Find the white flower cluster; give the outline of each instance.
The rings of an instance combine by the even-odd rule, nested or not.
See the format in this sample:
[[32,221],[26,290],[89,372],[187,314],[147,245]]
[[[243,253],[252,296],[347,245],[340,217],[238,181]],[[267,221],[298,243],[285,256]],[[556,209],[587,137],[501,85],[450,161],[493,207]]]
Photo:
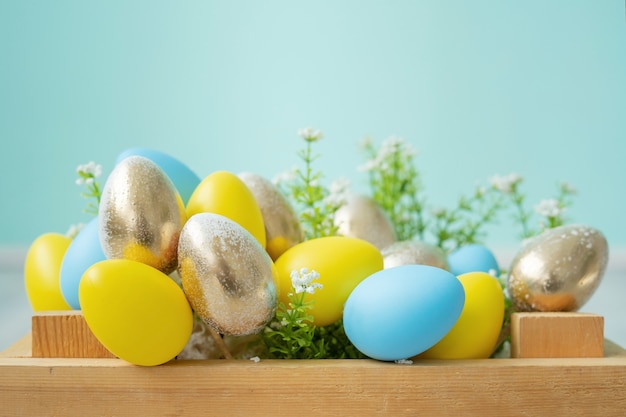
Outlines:
[[85,225],[82,223],[79,223],[75,224],[71,224],[69,228],[65,234],[65,236],[71,238],[71,239],[75,238],[78,234],[84,227]]
[[318,141],[323,137],[323,133],[319,130],[314,129],[310,127],[306,127],[308,128],[304,128],[298,129],[298,130],[297,134],[303,139],[309,142],[314,142]]
[[293,182],[297,178],[298,168],[299,167],[295,166],[290,170],[279,173],[272,178],[272,183],[277,186],[279,186]]
[[291,281],[296,294],[306,292],[310,294],[314,294],[317,289],[322,289],[323,285],[317,282],[312,282],[320,277],[319,273],[314,270],[309,271],[307,268],[301,268],[300,271],[296,270],[293,270],[290,275]]
[[[384,171],[388,170],[389,168],[388,162],[391,156],[396,155],[407,160],[413,157],[418,153],[412,145],[408,143],[401,137],[395,136],[391,136],[383,141],[374,159],[369,160],[364,164],[358,167],[358,171],[365,172],[373,171],[378,169]],[[371,143],[371,139],[366,139],[361,146],[366,147]]]
[[329,194],[324,198],[324,203],[329,206],[333,208],[337,209],[346,203],[349,190],[351,183],[349,179],[345,178],[340,178],[333,181],[330,185],[328,190]]
[[92,184],[96,179],[102,175],[102,166],[99,164],[97,164],[93,161],[88,162],[90,163],[79,165],[76,170],[76,171],[80,178],[76,179],[76,185]]
[[489,180],[493,188],[494,188],[505,194],[511,194],[515,189],[516,185],[520,183],[523,179],[521,176],[515,173],[511,173],[506,176],[502,176],[496,175],[490,178]]
[[535,212],[545,217],[550,218],[556,218],[560,216],[565,210],[566,208],[560,207],[559,203],[556,199],[553,198],[549,199],[545,199],[540,201],[535,207]]
[[570,184],[566,182],[562,182],[560,185],[562,191],[568,194],[576,194],[577,191],[575,187],[574,187]]

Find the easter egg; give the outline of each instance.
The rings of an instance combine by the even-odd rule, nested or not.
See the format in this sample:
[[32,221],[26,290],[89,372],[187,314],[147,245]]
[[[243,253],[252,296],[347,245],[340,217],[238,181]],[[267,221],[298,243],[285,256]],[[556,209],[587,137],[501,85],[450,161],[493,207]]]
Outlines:
[[393,243],[382,250],[382,254],[384,259],[384,268],[390,268],[402,265],[417,264],[435,266],[449,271],[447,259],[445,253],[442,249],[422,241],[412,240],[407,240]]
[[36,238],[30,246],[26,255],[24,269],[24,277],[26,290],[29,302],[35,312],[50,310],[70,310],[71,308],[65,300],[62,294],[59,281],[61,265],[66,252],[71,243],[71,239],[58,233],[46,233]]
[[448,262],[451,272],[455,275],[459,275],[470,272],[480,272],[493,273],[499,276],[500,270],[497,261],[492,251],[483,245],[477,244],[470,244],[459,247],[448,255]]
[[312,294],[306,294],[305,301],[314,301],[314,306],[310,313],[314,319],[314,326],[325,326],[333,323],[342,318],[343,305],[353,289],[364,279],[383,268],[383,260],[380,251],[372,244],[362,239],[340,236],[333,236],[308,240],[292,247],[281,255],[276,261],[276,267],[279,279],[279,300],[287,306],[289,302],[289,294],[294,292],[291,275],[292,271],[299,271],[305,268],[311,271],[315,271],[319,274],[319,278],[316,282],[323,286]]
[[128,259],[142,262],[168,274],[175,270],[177,265],[177,247],[180,231],[186,219],[184,207],[177,191],[169,178],[153,161],[141,156],[130,156],[118,163],[109,176],[103,188],[99,211],[99,234],[103,253],[110,259]]
[[464,305],[465,293],[462,285],[458,279],[449,272],[436,267],[424,265],[403,265],[377,272],[364,280],[352,291],[345,304],[343,322],[346,335],[356,348],[371,358],[386,361],[402,360],[412,357],[432,347],[446,335],[458,320]]
[[492,354],[500,334],[504,317],[504,293],[501,285],[495,277],[483,272],[473,272],[457,276],[465,291],[465,303],[459,319],[443,339],[420,355],[419,358],[452,359],[472,359],[489,358]]
[[363,239],[375,245],[377,248],[382,249],[394,243],[397,239],[393,225],[384,211],[373,199],[367,196],[358,194],[349,194],[346,198],[345,203],[335,212],[334,219],[334,223],[338,228],[337,234],[344,236],[353,237]]
[[116,164],[130,156],[142,156],[151,160],[157,164],[171,180],[179,193],[184,204],[186,204],[195,189],[201,180],[189,167],[177,159],[165,153],[153,149],[140,147],[134,147],[124,151],[117,157]]
[[183,288],[196,314],[219,333],[233,335],[245,335],[259,332],[273,317],[277,303],[277,294],[274,265],[269,255],[254,237],[237,223],[223,216],[212,213],[199,213],[190,218],[181,232],[178,250],[179,256],[178,272],[181,278]]
[[79,294],[79,284],[83,274],[89,267],[97,262],[107,259],[101,247],[98,230],[98,219],[96,216],[80,231],[72,241],[63,258],[60,271],[60,286],[62,294],[66,302],[74,309],[80,309]]
[[298,216],[290,203],[282,193],[268,180],[256,174],[248,172],[243,172],[238,175],[252,193],[259,206],[265,228],[266,240],[266,250],[274,261],[285,251],[296,244],[304,241],[304,234]]
[[586,225],[566,225],[547,230],[528,240],[514,258],[509,271],[507,287],[516,311],[541,311],[545,312],[576,311],[591,297],[599,285],[606,269],[608,261],[608,247],[607,240],[600,231]]
[[254,195],[241,179],[235,174],[225,171],[217,171],[204,178],[194,191],[187,204],[186,209],[187,217],[191,218],[194,214],[206,212],[222,215],[238,223],[255,237],[264,249],[266,245],[266,237],[262,214]]
[[182,290],[167,275],[152,267],[137,261],[122,259],[113,259],[99,262],[86,269],[79,286],[79,298],[85,320],[93,334],[108,350],[118,357],[135,365],[152,366],[161,364],[169,361],[182,351],[190,337],[193,325],[193,316],[191,308]]

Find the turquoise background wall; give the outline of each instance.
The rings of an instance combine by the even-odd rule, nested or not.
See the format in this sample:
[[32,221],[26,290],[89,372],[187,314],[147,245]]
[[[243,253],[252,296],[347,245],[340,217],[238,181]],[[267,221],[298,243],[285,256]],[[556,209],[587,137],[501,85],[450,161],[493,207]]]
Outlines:
[[[298,128],[313,126],[326,134],[317,147],[321,156],[317,163],[328,179],[350,177],[355,190],[365,190],[366,177],[355,169],[365,161],[356,144],[367,135],[380,142],[389,135],[401,135],[419,150],[417,161],[430,203],[446,206],[494,174],[520,173],[531,205],[553,194],[558,181],[566,180],[579,190],[569,218],[602,229],[612,246],[626,246],[626,40],[624,0],[582,1],[198,1],[0,1],[0,246],[28,245],[37,235],[50,231],[65,233],[70,224],[88,221],[79,187],[74,184],[76,166],[93,160],[103,165],[106,177],[119,153],[131,146],[148,146],[177,157],[202,177],[216,170],[251,171],[270,177],[297,165]],[[518,229],[504,218],[490,233],[488,244],[516,245]]]

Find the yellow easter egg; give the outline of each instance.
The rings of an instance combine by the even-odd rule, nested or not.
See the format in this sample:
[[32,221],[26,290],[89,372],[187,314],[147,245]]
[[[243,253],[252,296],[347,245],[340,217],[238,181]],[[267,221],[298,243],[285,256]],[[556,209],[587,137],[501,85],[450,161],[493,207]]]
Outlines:
[[418,356],[422,358],[447,359],[477,359],[490,357],[494,349],[501,330],[504,316],[504,296],[502,288],[497,279],[485,272],[471,272],[457,276],[465,291],[465,304],[458,320],[454,326],[444,338],[431,348]]
[[297,244],[286,251],[276,260],[275,265],[278,273],[279,289],[279,300],[287,306],[289,302],[289,293],[293,293],[294,289],[291,276],[292,271],[299,271],[303,268],[316,271],[320,277],[315,281],[323,287],[312,294],[306,293],[305,300],[314,300],[314,305],[310,313],[313,317],[315,326],[325,326],[333,323],[342,318],[344,304],[352,291],[360,282],[372,274],[383,269],[383,258],[379,250],[372,244],[362,239],[338,236],[313,239]]
[[225,171],[217,171],[204,178],[191,195],[186,207],[187,218],[196,214],[205,212],[219,214],[236,222],[254,236],[264,249],[266,248],[266,233],[261,211],[255,197],[243,181],[235,174]]
[[28,298],[32,308],[36,312],[50,310],[70,310],[71,308],[63,297],[60,286],[60,271],[63,258],[72,240],[68,237],[57,233],[46,233],[35,239],[29,248],[25,259],[24,274],[25,285]]
[[192,310],[181,288],[170,278],[162,272],[141,262],[124,259],[111,259],[98,262],[86,270],[79,285],[79,299],[85,320],[94,335],[107,349],[120,358],[135,365],[150,366],[162,364],[174,358],[183,350],[191,335],[193,324]]

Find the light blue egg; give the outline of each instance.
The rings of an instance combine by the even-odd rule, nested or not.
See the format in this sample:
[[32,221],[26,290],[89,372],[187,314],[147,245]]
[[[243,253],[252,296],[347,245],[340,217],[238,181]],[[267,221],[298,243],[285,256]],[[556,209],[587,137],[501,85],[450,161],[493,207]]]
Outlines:
[[465,301],[465,291],[459,280],[449,272],[439,268],[425,265],[403,265],[380,271],[363,280],[352,292],[345,303],[343,321],[346,334],[350,341],[364,354],[374,359],[389,361],[406,359],[422,353],[440,341],[451,329],[460,317]]
[[468,244],[460,247],[448,255],[448,263],[451,271],[455,276],[471,272],[481,272],[490,273],[494,270],[498,275],[500,271],[497,260],[491,250],[484,246],[479,244]]
[[189,168],[177,159],[171,156],[159,151],[147,148],[135,147],[126,150],[119,155],[116,162],[117,163],[129,156],[142,156],[151,160],[161,168],[171,180],[177,189],[184,204],[186,205],[190,197],[195,189],[202,180]]
[[98,230],[98,218],[96,217],[89,222],[75,237],[68,248],[64,256],[61,266],[59,279],[61,291],[65,300],[72,309],[81,309],[80,305],[78,293],[79,284],[83,274],[89,267],[97,262],[107,259],[101,247]]

